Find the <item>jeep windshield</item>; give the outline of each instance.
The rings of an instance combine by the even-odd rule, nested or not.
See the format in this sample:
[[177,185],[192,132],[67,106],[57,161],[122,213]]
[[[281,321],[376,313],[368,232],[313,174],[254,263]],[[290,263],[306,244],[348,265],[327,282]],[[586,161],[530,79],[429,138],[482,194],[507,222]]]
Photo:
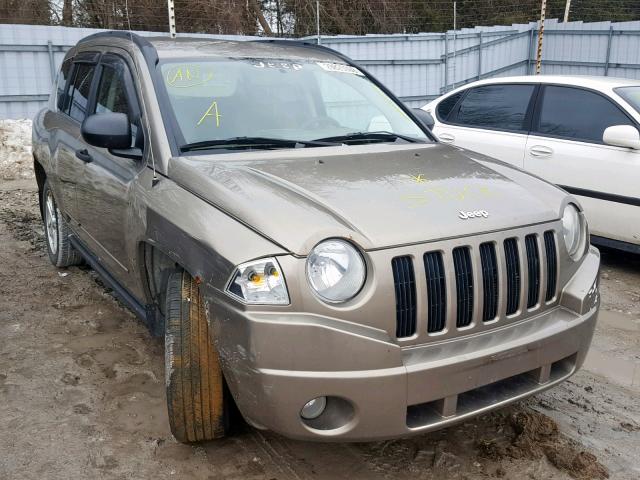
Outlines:
[[384,142],[426,142],[430,140],[420,127],[387,95],[358,69],[341,63],[307,62],[243,58],[233,59],[166,61],[159,66],[176,127],[176,139],[181,152],[314,147]]

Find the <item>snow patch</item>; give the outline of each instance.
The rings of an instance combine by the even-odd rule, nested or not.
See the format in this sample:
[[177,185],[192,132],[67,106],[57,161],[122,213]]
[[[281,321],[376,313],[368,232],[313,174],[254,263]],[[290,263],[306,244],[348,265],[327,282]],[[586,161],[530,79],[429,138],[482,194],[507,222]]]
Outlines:
[[31,134],[32,124],[31,120],[0,120],[0,179],[5,180],[10,180],[28,178],[33,178],[34,176],[31,140]]

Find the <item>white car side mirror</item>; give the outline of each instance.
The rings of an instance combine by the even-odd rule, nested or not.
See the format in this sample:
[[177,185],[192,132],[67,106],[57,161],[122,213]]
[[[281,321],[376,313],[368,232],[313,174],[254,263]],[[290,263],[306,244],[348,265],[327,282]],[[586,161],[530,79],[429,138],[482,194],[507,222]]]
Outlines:
[[631,148],[636,150],[640,149],[640,132],[635,127],[628,125],[616,125],[606,128],[603,134],[603,142],[608,145]]

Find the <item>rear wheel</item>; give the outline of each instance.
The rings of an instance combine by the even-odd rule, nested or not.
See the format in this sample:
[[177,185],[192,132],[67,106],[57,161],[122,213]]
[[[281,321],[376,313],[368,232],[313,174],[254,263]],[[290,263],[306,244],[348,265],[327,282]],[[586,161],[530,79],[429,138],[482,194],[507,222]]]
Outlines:
[[225,425],[227,416],[223,377],[216,348],[213,343],[205,312],[204,303],[197,284],[187,272],[175,272],[168,279],[166,300],[165,335],[165,372],[168,409],[171,431],[177,440],[184,443],[215,439],[225,436]]
[[57,267],[66,267],[76,265],[82,263],[82,258],[80,254],[73,246],[69,238],[71,231],[66,221],[58,208],[48,181],[45,181],[42,191],[42,215],[45,231],[45,235],[47,247],[47,252],[51,263]]

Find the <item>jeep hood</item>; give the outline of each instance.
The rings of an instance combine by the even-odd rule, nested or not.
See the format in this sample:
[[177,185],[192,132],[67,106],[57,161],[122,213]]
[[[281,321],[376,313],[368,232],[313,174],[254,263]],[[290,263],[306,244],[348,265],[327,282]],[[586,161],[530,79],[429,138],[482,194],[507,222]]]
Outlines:
[[[292,253],[306,255],[317,242],[330,237],[349,238],[366,250],[475,234],[559,219],[564,192],[549,184],[508,165],[471,152],[440,144],[373,144],[375,145],[310,148],[197,155],[170,158],[168,176],[177,183]],[[488,214],[462,219],[460,212],[482,211]]]

